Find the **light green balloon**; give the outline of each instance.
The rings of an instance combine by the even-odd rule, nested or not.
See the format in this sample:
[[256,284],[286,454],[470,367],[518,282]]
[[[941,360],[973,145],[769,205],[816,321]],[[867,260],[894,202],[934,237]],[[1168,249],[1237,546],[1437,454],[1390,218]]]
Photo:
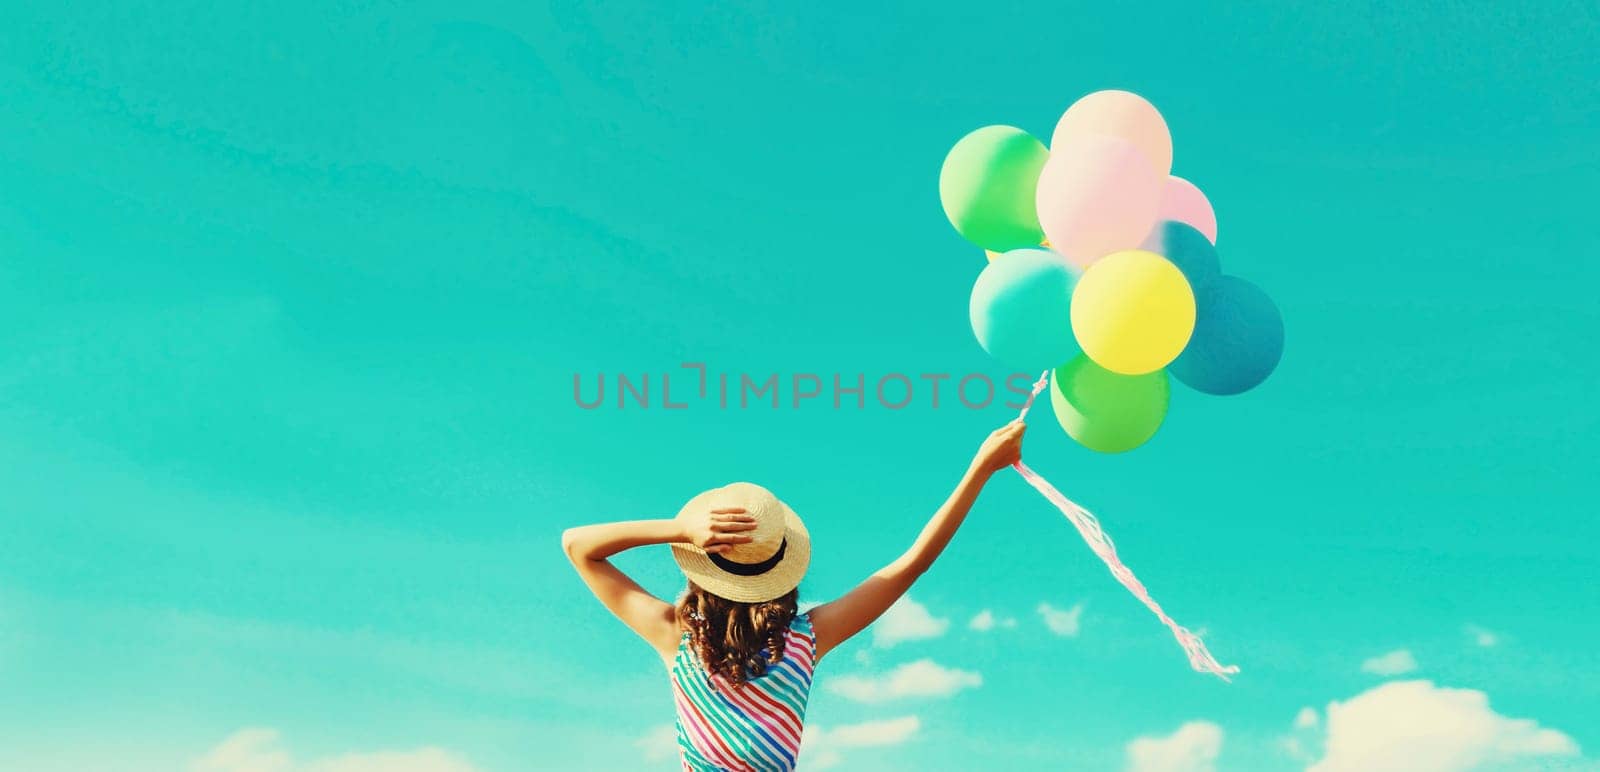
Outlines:
[[954,146],[946,157],[940,172],[940,196],[947,218],[963,237],[985,250],[1000,251],[1039,246],[1044,239],[1035,208],[1035,191],[1041,171],[1048,157],[1048,150],[1040,141],[1018,128],[1007,126],[988,126],[969,133]]
[[1137,376],[1114,373],[1097,365],[1086,355],[1081,355],[1053,371],[1051,385],[1051,401],[1057,420],[1068,435],[1085,447],[1102,453],[1120,453],[1140,446],[1152,437],[1162,424],[1167,410],[1170,388],[1167,374],[1163,369]]

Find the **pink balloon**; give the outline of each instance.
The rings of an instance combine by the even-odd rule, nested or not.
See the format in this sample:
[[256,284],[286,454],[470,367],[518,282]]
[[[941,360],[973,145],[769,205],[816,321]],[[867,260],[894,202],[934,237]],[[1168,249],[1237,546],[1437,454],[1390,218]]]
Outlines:
[[1138,246],[1156,223],[1165,178],[1133,144],[1112,136],[1086,135],[1053,151],[1041,172],[1036,191],[1036,206],[1039,222],[1052,248],[1082,269],[1106,254]]
[[1063,114],[1053,132],[1050,150],[1055,152],[1068,146],[1082,136],[1100,134],[1117,137],[1133,143],[1144,155],[1163,178],[1170,173],[1173,157],[1172,139],[1166,122],[1157,109],[1146,99],[1130,92],[1118,90],[1105,90],[1092,93],[1078,100]]
[[1170,176],[1166,181],[1162,196],[1158,219],[1163,221],[1172,220],[1185,223],[1195,228],[1205,235],[1212,244],[1216,243],[1218,229],[1216,217],[1211,204],[1203,192],[1191,182],[1176,176]]

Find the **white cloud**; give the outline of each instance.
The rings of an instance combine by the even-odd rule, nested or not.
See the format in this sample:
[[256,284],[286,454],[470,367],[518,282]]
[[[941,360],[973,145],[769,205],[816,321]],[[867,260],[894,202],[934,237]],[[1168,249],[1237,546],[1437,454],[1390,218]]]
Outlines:
[[1513,764],[1525,769],[1535,758],[1544,766],[1555,757],[1576,757],[1580,749],[1569,736],[1530,720],[1504,717],[1491,709],[1486,693],[1468,689],[1439,688],[1426,679],[1384,683],[1343,702],[1331,702],[1326,711],[1326,733],[1323,758],[1310,766],[1308,772],[1458,772],[1486,765]]
[[1291,733],[1278,739],[1277,744],[1279,748],[1302,765],[1310,762],[1314,758],[1308,747],[1316,744],[1317,729],[1321,722],[1321,717],[1315,708],[1307,706],[1301,708],[1295,716]]
[[1206,721],[1191,721],[1185,723],[1171,734],[1163,737],[1143,736],[1131,741],[1126,748],[1129,772],[1214,772],[1216,759],[1220,753],[1224,735],[1222,728],[1214,723]]
[[646,761],[658,762],[676,758],[679,753],[675,724],[662,724],[651,729],[635,740],[634,744],[640,751]]
[[836,751],[827,749],[821,749],[814,751],[807,750],[803,746],[800,758],[801,762],[798,766],[810,770],[821,770],[831,768],[839,764],[842,760],[842,755]]
[[1383,676],[1399,675],[1415,671],[1418,667],[1416,660],[1408,649],[1400,649],[1375,657],[1370,658],[1362,662],[1361,671]]
[[1471,624],[1467,624],[1464,629],[1467,634],[1477,646],[1484,647],[1495,647],[1500,641],[1500,637],[1497,633],[1477,625]]
[[809,725],[805,726],[802,742],[802,750],[799,767],[803,769],[824,769],[838,764],[844,759],[840,749],[895,745],[903,743],[912,738],[920,729],[920,720],[913,715],[890,719],[871,721],[831,728]]
[[287,752],[277,748],[279,731],[267,728],[247,728],[238,731],[225,739],[205,755],[192,763],[191,768],[197,772],[286,772],[294,768],[293,761]]
[[995,620],[994,616],[990,610],[985,609],[973,617],[969,623],[969,628],[973,630],[982,632],[992,630],[995,626]]
[[436,747],[424,747],[413,750],[346,753],[298,763],[287,750],[281,747],[281,735],[277,730],[268,728],[247,728],[234,733],[191,764],[192,772],[476,772],[476,768],[458,755]]
[[908,595],[901,598],[873,623],[874,644],[881,648],[888,648],[905,641],[934,638],[944,635],[951,623],[945,618],[935,618],[925,606],[911,599]]
[[1302,708],[1297,714],[1293,725],[1298,729],[1304,729],[1313,728],[1317,726],[1319,722],[1319,717],[1317,711],[1313,708],[1309,706]]
[[384,751],[368,753],[351,753],[310,762],[305,768],[309,772],[471,772],[476,768],[459,757],[439,748],[424,748],[411,751]]
[[1016,620],[1012,618],[997,618],[990,609],[984,609],[972,618],[968,625],[969,629],[980,632],[987,632],[997,627],[1012,628],[1016,627]]
[[868,703],[876,703],[911,697],[948,697],[963,689],[981,686],[982,678],[979,673],[944,667],[927,658],[902,665],[883,676],[877,677],[853,675],[840,676],[829,682],[831,690],[851,700]]
[[1080,602],[1070,609],[1064,610],[1058,609],[1047,603],[1040,603],[1037,610],[1047,627],[1057,635],[1068,637],[1075,637],[1080,632],[1081,624],[1081,617],[1084,604]]
[[824,735],[827,744],[840,747],[861,747],[890,745],[903,743],[920,729],[920,720],[914,715],[884,720],[870,721],[828,729]]

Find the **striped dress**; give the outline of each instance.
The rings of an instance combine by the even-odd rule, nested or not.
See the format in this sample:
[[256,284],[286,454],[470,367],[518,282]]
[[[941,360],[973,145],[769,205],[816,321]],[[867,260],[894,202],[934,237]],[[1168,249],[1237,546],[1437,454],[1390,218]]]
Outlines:
[[815,640],[808,614],[797,614],[791,623],[781,661],[770,666],[764,675],[735,688],[718,676],[710,676],[698,664],[690,648],[688,632],[682,636],[671,669],[677,716],[677,739],[684,771],[711,772],[724,770],[775,772],[793,771],[800,748],[804,714],[814,666]]

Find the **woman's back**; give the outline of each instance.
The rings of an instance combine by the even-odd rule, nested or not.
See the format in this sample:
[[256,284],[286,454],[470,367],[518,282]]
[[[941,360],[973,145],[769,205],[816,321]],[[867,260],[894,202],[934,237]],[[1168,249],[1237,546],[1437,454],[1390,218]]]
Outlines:
[[793,770],[800,749],[805,710],[815,661],[815,638],[809,614],[796,614],[786,632],[781,660],[770,665],[764,674],[737,685],[718,675],[711,674],[697,662],[687,631],[683,634],[670,669],[677,714],[677,738],[685,770]]
[[[793,770],[801,746],[805,713],[815,662],[881,616],[933,562],[959,527],[985,483],[995,472],[1020,460],[1021,419],[990,433],[958,485],[905,552],[841,597],[798,615],[797,590],[811,557],[811,539],[798,515],[768,490],[750,483],[735,483],[695,495],[671,520],[627,521],[568,529],[563,535],[564,551],[596,597],[654,649],[669,667],[677,714],[677,737],[685,770]],[[626,548],[670,543],[673,557],[688,580],[688,590],[677,605],[656,598],[607,559]]]

